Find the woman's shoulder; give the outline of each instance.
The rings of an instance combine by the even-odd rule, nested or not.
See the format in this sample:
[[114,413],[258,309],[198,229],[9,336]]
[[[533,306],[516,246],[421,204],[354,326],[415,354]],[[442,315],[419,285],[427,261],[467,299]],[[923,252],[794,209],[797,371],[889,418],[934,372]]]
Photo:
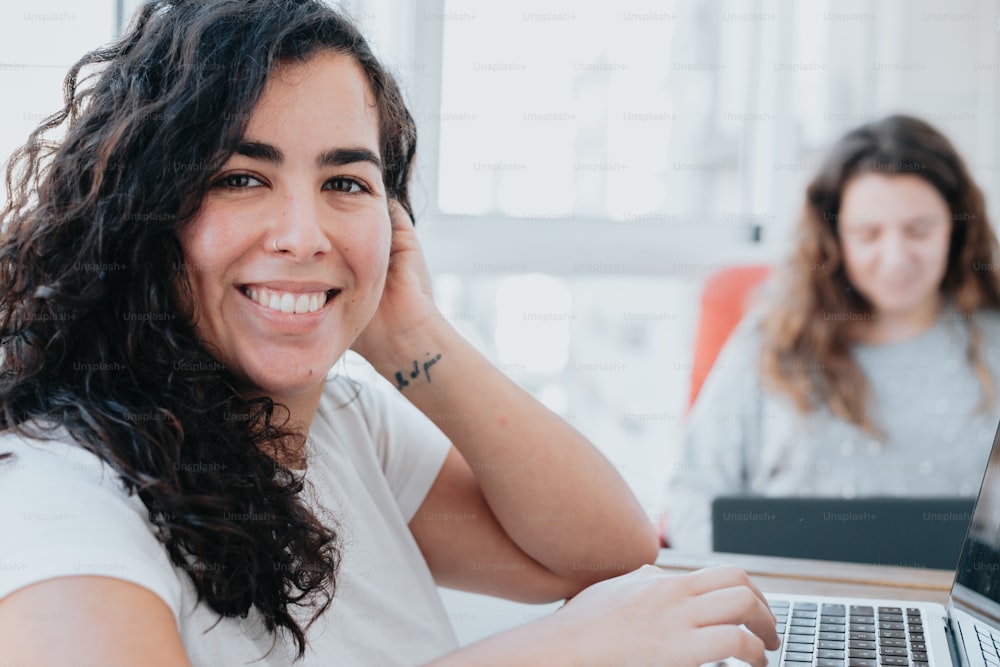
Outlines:
[[[978,328],[981,348],[987,362],[995,369],[1000,369],[1000,310],[994,309],[983,309],[975,313],[974,320]],[[999,370],[994,370],[996,374]]]
[[341,363],[326,377],[321,398],[310,431],[314,443],[325,442],[321,451],[329,452],[330,447],[336,442],[338,450],[350,455],[355,465],[366,466],[383,457],[389,433],[407,407],[395,405],[398,400],[406,401],[400,396],[391,396],[397,391],[369,367],[351,365],[346,367]]
[[938,321],[933,331],[939,331],[939,336],[944,336],[952,345],[956,345],[964,349],[968,344],[970,335],[975,331],[982,347],[987,350],[995,350],[992,354],[1000,354],[1000,309],[988,308],[982,308],[971,313],[963,313],[951,304],[938,314]]
[[6,431],[0,435],[0,456],[10,454],[0,460],[0,495],[23,504],[38,503],[75,505],[73,498],[101,499],[86,510],[95,512],[101,508],[118,517],[126,516],[148,522],[148,512],[140,498],[128,490],[122,479],[118,468],[87,449],[74,439],[61,427],[48,427],[42,430],[31,425],[23,432]]
[[1000,309],[985,308],[977,311],[971,315],[962,315],[963,319],[970,320],[986,330],[991,331],[1000,331]]
[[352,419],[361,420],[370,428],[402,412],[413,411],[412,407],[396,388],[380,375],[363,358],[349,353],[333,370],[326,378],[318,412],[340,423]]
[[0,570],[0,598],[22,587],[47,579],[64,576],[107,576],[131,581],[156,593],[179,619],[182,593],[181,583],[156,535],[147,509],[139,497],[129,493],[115,468],[83,447],[62,428],[56,427],[41,429],[29,424],[25,432],[6,431],[0,435],[0,454],[11,454],[0,461],[0,531],[8,539],[0,540],[0,561],[24,563],[24,567],[12,572]]
[[765,343],[764,321],[767,313],[760,309],[755,309],[747,313],[731,332],[722,347],[713,365],[713,370],[717,367],[720,371],[727,369],[733,373],[756,375],[759,365],[759,359]]
[[38,424],[29,424],[21,431],[8,430],[0,434],[0,455],[11,454],[0,462],[0,475],[41,475],[51,480],[73,480],[79,483],[89,483],[99,485],[114,485],[117,476],[112,465],[79,444],[62,427]]

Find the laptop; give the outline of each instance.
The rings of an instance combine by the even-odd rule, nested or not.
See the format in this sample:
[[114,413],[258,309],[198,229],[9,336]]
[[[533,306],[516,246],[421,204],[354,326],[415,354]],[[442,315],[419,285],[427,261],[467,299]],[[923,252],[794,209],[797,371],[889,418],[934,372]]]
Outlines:
[[964,541],[947,607],[937,604],[908,601],[773,594],[766,596],[779,621],[780,649],[768,653],[769,667],[872,667],[913,665],[919,667],[1000,667],[1000,433],[998,429],[980,492],[975,504],[969,529]]
[[712,508],[713,551],[722,552],[955,570],[971,518],[975,499],[954,497],[907,497],[819,498],[746,496],[724,496],[715,498]]

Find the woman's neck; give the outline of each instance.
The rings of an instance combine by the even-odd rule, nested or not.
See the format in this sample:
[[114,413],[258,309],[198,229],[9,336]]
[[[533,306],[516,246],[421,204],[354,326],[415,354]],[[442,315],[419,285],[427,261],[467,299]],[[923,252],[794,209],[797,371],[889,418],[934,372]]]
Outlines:
[[[286,455],[279,458],[279,462],[287,468],[295,470],[303,470],[307,467],[306,446],[306,441],[322,395],[321,390],[304,394],[288,396],[271,395],[270,397],[275,404],[282,406],[288,410],[288,420],[283,427],[299,433],[302,437],[298,439],[296,444],[292,445]],[[278,409],[275,416],[277,422],[281,423],[284,410]]]
[[867,344],[876,345],[897,343],[914,338],[932,328],[937,320],[944,301],[940,296],[910,310],[902,312],[894,312],[876,311],[872,320],[859,322],[853,333],[855,340]]

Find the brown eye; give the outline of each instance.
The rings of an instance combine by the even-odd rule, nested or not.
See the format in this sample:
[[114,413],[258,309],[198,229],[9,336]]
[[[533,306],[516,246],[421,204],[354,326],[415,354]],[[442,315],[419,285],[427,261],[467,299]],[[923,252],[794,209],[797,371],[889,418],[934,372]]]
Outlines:
[[242,189],[262,186],[263,184],[260,180],[248,174],[233,174],[224,177],[216,182],[214,186],[232,189]]
[[326,182],[331,187],[327,188],[333,190],[349,194],[357,194],[363,192],[368,192],[368,188],[358,181],[352,178],[342,177],[337,177]]

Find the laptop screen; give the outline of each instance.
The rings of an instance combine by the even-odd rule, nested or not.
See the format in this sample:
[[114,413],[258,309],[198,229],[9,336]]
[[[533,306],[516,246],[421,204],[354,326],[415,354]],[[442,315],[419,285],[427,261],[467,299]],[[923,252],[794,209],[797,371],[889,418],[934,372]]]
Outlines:
[[968,531],[959,561],[951,597],[951,604],[995,626],[1000,620],[1000,430],[998,430]]
[[955,570],[975,505],[973,498],[943,497],[862,497],[857,498],[730,496],[719,496],[712,501],[713,551],[943,569]]

